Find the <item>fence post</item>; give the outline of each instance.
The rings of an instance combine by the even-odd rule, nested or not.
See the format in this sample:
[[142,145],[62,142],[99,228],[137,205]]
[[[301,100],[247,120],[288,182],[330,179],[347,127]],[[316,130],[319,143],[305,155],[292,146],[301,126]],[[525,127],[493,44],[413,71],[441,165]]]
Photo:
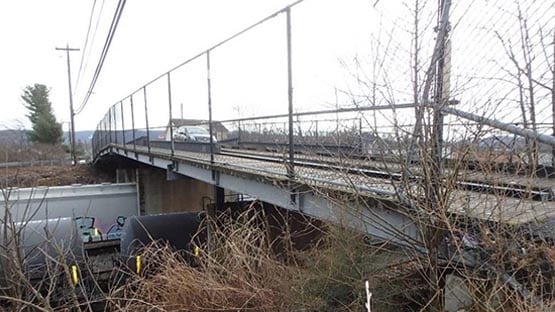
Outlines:
[[288,107],[289,139],[289,147],[290,177],[294,177],[294,140],[293,117],[293,97],[292,74],[292,59],[291,20],[290,8],[288,7],[286,10],[286,17],[287,39],[287,62],[288,84]]
[[99,124],[97,124],[95,134],[94,136],[95,144],[94,158],[95,158],[99,151],[99,142],[100,128]]
[[102,123],[102,121],[101,120],[97,126],[96,144],[96,154],[95,156],[99,153],[101,148],[102,148],[102,138],[103,132],[101,127]]
[[152,161],[151,151],[150,134],[149,128],[148,113],[147,97],[146,86],[143,87],[143,92],[145,107],[144,105],[145,111],[146,133],[147,133],[147,147],[149,158]]
[[139,158],[138,157],[136,149],[136,144],[135,129],[134,114],[133,95],[132,93],[130,96],[131,118],[132,116],[132,133],[133,145],[133,149],[135,156],[135,158]]
[[241,142],[241,120],[239,120],[238,123],[238,138],[237,145],[240,146]]
[[[110,126],[110,141],[107,143],[110,143],[115,142],[117,146],[118,142],[118,138],[116,129],[113,128],[117,128],[115,124],[116,122],[116,114],[115,103],[112,107],[111,105],[108,115],[108,123]],[[112,129],[114,129],[114,138],[112,138]],[[113,127],[112,124],[112,119],[113,121]],[[113,109],[113,113],[112,111]]]
[[103,146],[105,146],[109,144],[108,141],[108,137],[109,133],[108,131],[107,120],[108,114],[105,114],[103,122],[104,128],[103,134],[104,140],[103,139],[104,143]]
[[167,75],[168,92],[169,112],[169,126],[170,130],[171,150],[171,155],[173,158],[175,151],[174,141],[173,132],[172,109],[172,105],[171,86],[171,81],[170,72],[168,72]]
[[318,128],[318,120],[315,120],[315,144],[318,144],[319,133],[317,132],[319,131]]
[[109,110],[108,128],[109,130],[109,144],[113,143],[112,142],[112,108],[115,106],[112,106]]
[[93,135],[92,144],[92,158],[94,159],[96,157],[97,145],[97,141],[98,127],[98,123],[96,127],[95,126],[95,131]]
[[295,205],[295,195],[293,191],[293,181],[295,177],[294,158],[294,140],[293,117],[293,95],[292,60],[292,46],[291,23],[291,11],[290,7],[287,7],[286,12],[286,21],[287,43],[287,56],[288,100],[288,104],[289,142],[289,165],[287,169],[287,174],[289,178],[289,186],[291,193],[291,202]]
[[93,134],[92,141],[92,145],[91,143],[92,149],[92,159],[94,159],[96,155],[96,139],[97,131],[98,127],[96,126],[95,125],[95,130]]
[[123,101],[120,101],[121,118],[122,124],[122,144],[124,148],[124,152],[126,156],[128,153],[126,147],[125,127],[124,118],[124,108]]
[[100,121],[99,126],[100,133],[99,131],[100,141],[100,147],[103,148],[104,148],[104,141],[105,131],[104,122],[104,118]]
[[[207,79],[208,101],[209,124],[209,130],[210,152],[210,161],[211,165],[214,166],[214,143],[212,133],[213,133],[212,116],[212,109],[211,86],[211,81],[210,54],[210,50],[206,50],[207,70]],[[212,167],[212,180],[215,181],[216,177],[213,167]]]

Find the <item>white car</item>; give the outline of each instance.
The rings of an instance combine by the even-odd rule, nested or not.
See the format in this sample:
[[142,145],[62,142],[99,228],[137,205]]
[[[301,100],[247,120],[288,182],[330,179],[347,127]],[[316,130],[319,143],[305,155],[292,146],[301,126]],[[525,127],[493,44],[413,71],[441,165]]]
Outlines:
[[[208,131],[204,128],[196,126],[180,126],[176,131],[173,136],[175,141],[188,142],[193,142],[210,143],[210,136]],[[216,143],[217,142],[216,138],[212,135],[213,142]]]

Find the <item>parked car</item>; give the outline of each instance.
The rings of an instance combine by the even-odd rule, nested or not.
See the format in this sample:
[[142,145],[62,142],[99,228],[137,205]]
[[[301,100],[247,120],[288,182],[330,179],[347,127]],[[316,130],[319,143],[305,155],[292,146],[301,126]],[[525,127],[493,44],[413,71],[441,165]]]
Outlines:
[[[201,127],[193,126],[180,126],[176,131],[173,136],[175,141],[190,142],[195,142],[210,143],[210,136],[209,132],[205,129]],[[216,137],[212,136],[214,144],[217,142]]]

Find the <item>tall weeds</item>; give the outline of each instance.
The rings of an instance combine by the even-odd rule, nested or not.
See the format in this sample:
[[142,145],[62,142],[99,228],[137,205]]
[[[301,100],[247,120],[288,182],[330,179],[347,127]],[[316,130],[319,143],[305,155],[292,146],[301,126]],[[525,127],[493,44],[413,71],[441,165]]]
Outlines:
[[264,311],[279,311],[288,310],[289,299],[291,295],[290,281],[288,277],[292,275],[292,270],[274,256],[265,231],[260,226],[260,214],[250,211],[240,215],[236,220],[224,215],[217,220],[219,225],[210,234],[210,242],[200,244],[200,253],[193,263],[188,263],[183,252],[172,251],[167,246],[151,245],[144,249],[141,255],[145,262],[144,271],[139,275],[134,275],[129,283],[112,293],[112,304],[114,308],[130,311],[234,311],[241,310]]
[[147,246],[140,255],[145,262],[143,271],[139,274],[133,274],[125,285],[113,291],[109,298],[111,308],[116,310],[137,311],[361,311],[365,297],[363,283],[369,279],[373,291],[380,296],[374,305],[382,311],[410,310],[418,300],[420,288],[411,286],[422,284],[414,273],[414,264],[399,251],[369,244],[364,235],[337,226],[327,225],[320,229],[324,233],[312,248],[289,250],[286,256],[277,253],[273,245],[295,236],[286,233],[288,226],[283,224],[284,233],[275,239],[270,239],[267,218],[263,210],[252,207],[235,218],[223,213],[216,220],[208,242],[199,245],[201,251],[194,261],[188,261],[190,256],[159,244]]

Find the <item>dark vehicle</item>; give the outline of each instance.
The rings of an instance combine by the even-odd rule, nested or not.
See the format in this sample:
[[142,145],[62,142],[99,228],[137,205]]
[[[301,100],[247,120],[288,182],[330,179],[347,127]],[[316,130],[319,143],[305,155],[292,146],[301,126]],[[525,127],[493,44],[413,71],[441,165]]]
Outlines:
[[186,259],[192,263],[197,251],[195,247],[205,242],[206,238],[206,232],[198,231],[205,214],[186,212],[188,213],[178,213],[142,216],[129,218],[123,226],[120,243],[121,258],[124,264],[133,271],[140,273],[142,265],[150,259],[145,259],[141,254],[141,249],[153,242],[169,246],[174,250],[182,252]]

